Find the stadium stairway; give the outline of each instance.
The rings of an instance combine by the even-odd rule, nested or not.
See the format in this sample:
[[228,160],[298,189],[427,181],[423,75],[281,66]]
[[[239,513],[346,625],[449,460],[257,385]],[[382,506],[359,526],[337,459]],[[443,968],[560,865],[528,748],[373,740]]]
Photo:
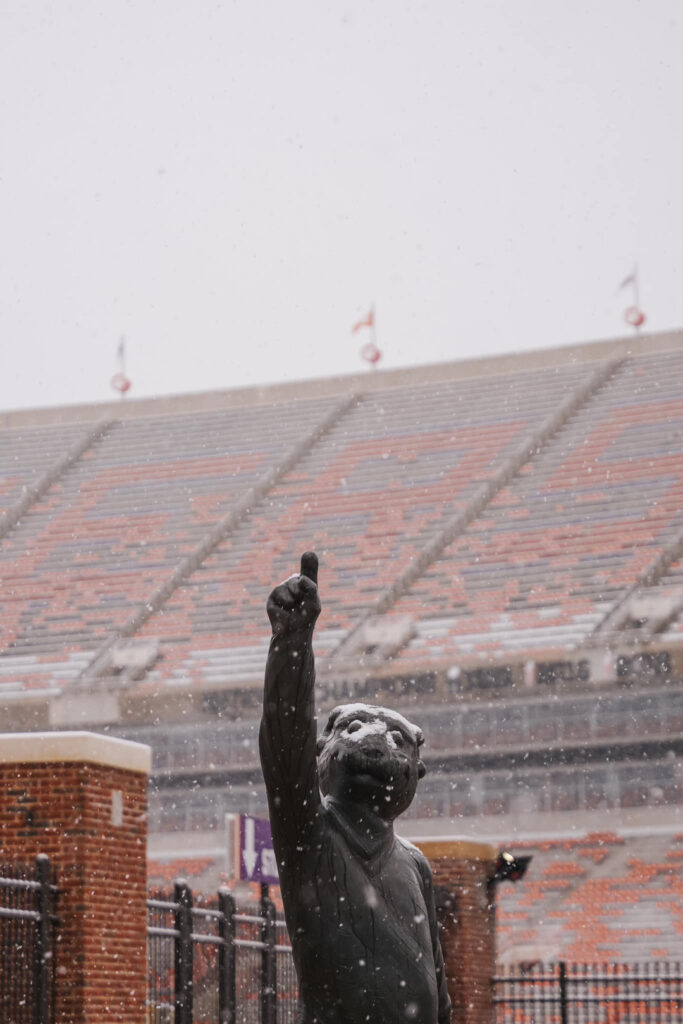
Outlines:
[[34,504],[42,499],[53,485],[79,460],[107,435],[117,421],[104,419],[85,431],[71,446],[66,452],[49,465],[31,482],[27,482],[22,486],[20,495],[14,503],[5,508],[0,517],[0,541],[4,539]]
[[[651,564],[641,572],[631,586],[627,588],[621,597],[597,625],[592,633],[591,640],[607,640],[618,638],[630,614],[630,602],[637,595],[644,596],[647,592],[653,597],[657,591],[657,586],[677,563],[683,553],[683,526],[682,525],[654,558]],[[671,602],[670,610],[657,620],[656,627],[660,632],[677,617],[683,603],[683,592]],[[638,633],[639,640],[651,640],[654,634],[652,627],[645,624],[645,628]]]

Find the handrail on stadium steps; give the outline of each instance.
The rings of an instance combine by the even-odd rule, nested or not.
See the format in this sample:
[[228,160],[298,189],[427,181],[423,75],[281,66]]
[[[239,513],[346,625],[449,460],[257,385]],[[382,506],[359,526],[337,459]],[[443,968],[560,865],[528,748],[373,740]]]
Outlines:
[[50,466],[34,481],[27,486],[18,500],[0,516],[0,541],[4,538],[23,517],[31,507],[43,497],[47,492],[85,453],[102,440],[111,431],[118,421],[110,419],[100,421],[90,428],[69,448],[65,454]]

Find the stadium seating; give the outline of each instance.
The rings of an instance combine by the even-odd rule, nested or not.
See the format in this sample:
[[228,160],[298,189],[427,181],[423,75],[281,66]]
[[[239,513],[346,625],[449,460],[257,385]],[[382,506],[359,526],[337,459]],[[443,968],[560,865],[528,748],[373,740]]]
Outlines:
[[604,833],[569,839],[553,839],[510,845],[511,852],[533,855],[525,880],[515,885],[500,885],[498,897],[498,954],[506,962],[559,958],[579,962],[634,961],[653,959],[683,959],[683,835],[668,833],[620,835]]
[[[66,663],[60,681],[70,678],[69,656],[92,650],[141,603],[249,487],[322,417],[326,408],[323,402],[303,400],[276,406],[266,405],[209,413],[121,421],[35,504],[0,546],[1,602],[4,652],[0,664],[11,658],[12,674],[22,671],[25,684],[44,682],[46,672],[40,660],[52,662],[58,652]],[[73,437],[74,428],[69,428],[62,444]],[[34,473],[44,465],[36,455]],[[87,659],[78,658],[78,672]],[[40,446],[42,431],[33,441]]]
[[[215,650],[208,663],[244,660],[246,640],[263,636],[263,602],[272,580],[283,578],[293,570],[292,553],[314,546],[323,558],[325,604],[317,650],[322,658],[332,651],[345,632],[414,556],[440,530],[447,519],[466,504],[470,495],[533,427],[540,424],[566,392],[588,377],[587,368],[568,366],[542,380],[528,373],[399,389],[365,397],[270,494],[264,508],[257,510],[175,593],[160,616],[149,621],[139,635],[162,638],[164,656],[173,659],[158,677],[148,678],[152,687],[172,672],[188,681],[200,678],[190,647],[177,644],[178,636],[199,637],[204,650]],[[255,551],[259,551],[259,573],[250,590],[244,586],[244,567],[253,564]]]
[[19,428],[0,429],[2,440],[0,447],[0,515],[8,511],[20,498],[24,490],[33,483],[60,458],[84,434],[84,425],[79,423],[56,426],[30,426]]
[[210,891],[210,887],[206,883],[206,876],[215,874],[216,867],[216,857],[189,857],[179,858],[175,857],[167,860],[163,860],[159,858],[147,858],[148,887],[163,887],[167,890],[176,879],[181,877],[188,881],[192,888],[196,888],[201,892]]
[[[391,387],[363,394],[267,493],[135,633],[135,642],[160,641],[161,659],[140,687],[228,685],[260,676],[264,652],[263,600],[272,582],[294,570],[298,551],[314,545],[323,557],[325,608],[317,641],[320,658],[334,654],[348,632],[403,573],[527,441],[531,458],[387,614],[412,618],[415,636],[397,658],[401,666],[512,652],[521,655],[540,646],[564,646],[584,640],[658,554],[681,531],[683,388],[683,351],[674,349],[628,358],[537,452],[531,442],[565,398],[585,387],[599,362],[561,362],[551,367]],[[80,676],[101,645],[169,579],[183,557],[194,551],[237,501],[319,423],[337,399],[309,396],[304,386],[300,397],[221,410],[120,419],[36,501],[0,544],[2,639],[0,688],[63,687]],[[89,429],[87,424],[5,430],[0,461],[0,499],[8,506]],[[661,587],[681,585],[680,560],[667,568]],[[675,615],[669,631],[681,628]]]
[[394,607],[393,615],[411,614],[417,622],[417,636],[401,656],[406,663],[425,657],[456,660],[478,652],[493,655],[512,650],[520,654],[540,647],[574,645],[585,639],[641,573],[647,570],[660,549],[683,528],[683,461],[681,457],[681,430],[683,426],[683,352],[670,352],[630,359],[594,398],[585,405],[494,499],[487,511],[472,524]]

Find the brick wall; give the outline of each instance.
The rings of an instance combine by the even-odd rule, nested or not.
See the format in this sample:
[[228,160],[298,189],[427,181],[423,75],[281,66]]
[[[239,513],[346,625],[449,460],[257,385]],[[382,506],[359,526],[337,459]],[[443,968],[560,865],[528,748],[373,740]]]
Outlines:
[[0,735],[0,847],[4,860],[31,863],[38,853],[47,853],[56,871],[59,890],[56,1011],[57,1024],[143,1024],[145,1017],[146,979],[146,800],[150,748],[85,733],[51,734]]
[[498,850],[487,844],[465,841],[418,841],[417,844],[429,859],[434,877],[449,993],[452,1001],[452,1024],[492,1024],[495,1020],[493,998],[493,980],[495,969],[495,946],[494,913],[495,888],[493,881]]

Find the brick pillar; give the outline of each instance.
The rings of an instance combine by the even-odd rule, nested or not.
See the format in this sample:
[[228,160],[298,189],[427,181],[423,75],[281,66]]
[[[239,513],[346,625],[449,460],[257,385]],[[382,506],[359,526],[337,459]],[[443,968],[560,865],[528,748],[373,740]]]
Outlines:
[[420,841],[416,842],[430,862],[434,877],[449,993],[452,1001],[452,1024],[494,1024],[493,981],[495,970],[495,916],[493,879],[498,851],[488,844],[463,840]]
[[47,853],[56,871],[59,893],[58,904],[56,1024],[144,1024],[147,978],[146,931],[146,841],[147,779],[151,764],[150,747],[86,732],[0,734],[0,846],[4,860],[31,863],[38,853]]

